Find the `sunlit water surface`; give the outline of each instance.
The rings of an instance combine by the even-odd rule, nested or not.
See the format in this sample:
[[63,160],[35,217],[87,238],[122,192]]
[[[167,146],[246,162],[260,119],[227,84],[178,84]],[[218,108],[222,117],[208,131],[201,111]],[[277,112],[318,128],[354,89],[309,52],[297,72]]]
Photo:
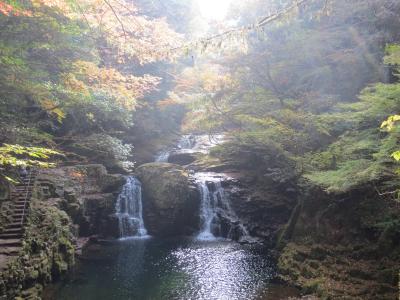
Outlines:
[[163,299],[202,300],[269,299],[273,300],[284,299],[295,294],[293,290],[283,286],[269,284],[274,275],[274,269],[270,259],[253,246],[242,246],[236,243],[223,241],[201,242],[187,239],[171,240],[164,240],[151,238],[122,241],[108,246],[99,247],[90,257],[98,259],[82,262],[73,275],[69,280],[48,289],[45,294],[44,299],[83,299],[87,300],[94,299]]

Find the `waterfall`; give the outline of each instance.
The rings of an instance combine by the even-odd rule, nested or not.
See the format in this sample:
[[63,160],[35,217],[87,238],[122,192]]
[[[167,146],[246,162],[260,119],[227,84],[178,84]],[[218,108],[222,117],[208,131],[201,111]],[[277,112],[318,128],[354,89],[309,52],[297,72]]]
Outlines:
[[201,240],[213,240],[220,237],[237,240],[248,236],[248,232],[238,219],[230,205],[229,198],[226,194],[221,184],[221,177],[217,177],[210,173],[195,173],[195,179],[199,189],[201,197],[200,218],[200,231],[197,238]]
[[194,148],[194,147],[196,144],[196,137],[193,135],[183,135],[179,141],[177,147],[178,149],[183,150],[188,150]]
[[[201,196],[201,204],[199,213],[200,223],[200,230],[197,236],[198,240],[213,240],[219,238],[225,238],[238,241],[250,238],[246,229],[241,223],[230,204],[229,198],[221,183],[223,177],[215,173],[207,173],[199,172],[193,174]],[[156,158],[155,162],[168,162],[170,156],[177,155],[184,153],[201,153],[208,154],[211,148],[223,142],[225,138],[222,134],[211,136],[207,135],[191,135],[182,135],[176,146],[167,150],[160,152]]]
[[147,234],[147,232],[144,225],[142,213],[142,199],[141,184],[139,180],[132,176],[129,176],[118,197],[116,205],[116,215],[119,221],[120,238],[135,237],[145,237]]
[[155,162],[168,162],[169,154],[170,156],[170,151],[163,151],[156,157]]

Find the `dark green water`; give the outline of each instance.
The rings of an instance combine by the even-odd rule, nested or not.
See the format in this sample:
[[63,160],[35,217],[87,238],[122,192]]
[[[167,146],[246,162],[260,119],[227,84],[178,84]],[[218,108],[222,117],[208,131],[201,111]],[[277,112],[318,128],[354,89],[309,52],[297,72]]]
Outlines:
[[285,299],[296,294],[295,290],[282,286],[269,284],[275,275],[273,265],[270,259],[257,248],[249,246],[242,246],[236,243],[223,241],[201,242],[185,239],[165,240],[152,238],[148,239],[123,241],[107,246],[102,246],[92,250],[90,257],[98,259],[83,262],[79,265],[69,280],[48,289],[45,294],[45,299],[75,300],[136,299],[144,300],[148,299],[211,300],[215,299],[222,300],[268,299],[272,300]]

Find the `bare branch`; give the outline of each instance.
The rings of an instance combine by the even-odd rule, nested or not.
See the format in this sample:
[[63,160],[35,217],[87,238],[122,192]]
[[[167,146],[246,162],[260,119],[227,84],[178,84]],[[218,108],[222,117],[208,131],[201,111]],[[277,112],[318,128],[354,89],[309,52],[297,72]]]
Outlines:
[[126,42],[127,36],[127,35],[124,25],[122,21],[111,4],[110,4],[108,0],[103,0],[112,11],[117,20],[120,24],[123,31],[124,37]]
[[284,16],[293,10],[306,3],[306,2],[310,2],[313,0],[297,0],[292,4],[278,12],[268,16],[264,17],[256,23],[242,27],[229,29],[221,33],[204,38],[197,41],[174,48],[169,51],[174,51],[183,49],[187,48],[191,48],[198,43],[203,44],[207,44],[211,41],[221,39],[228,36],[233,34],[237,34],[263,27],[264,26]]

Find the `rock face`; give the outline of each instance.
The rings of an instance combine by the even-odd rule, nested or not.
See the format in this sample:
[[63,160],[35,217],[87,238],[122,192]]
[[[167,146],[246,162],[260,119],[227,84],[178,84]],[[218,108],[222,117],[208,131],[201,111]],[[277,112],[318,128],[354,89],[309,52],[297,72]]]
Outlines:
[[168,162],[174,164],[182,165],[183,166],[188,165],[196,161],[197,157],[195,153],[194,153],[174,151],[169,154]]
[[151,163],[140,166],[137,170],[137,178],[142,182],[143,200],[143,216],[145,225],[150,235],[159,236],[170,236],[191,234],[197,231],[199,227],[199,219],[198,215],[200,199],[196,186],[190,179],[188,173],[180,166],[167,163]]
[[400,257],[398,230],[397,226],[378,227],[386,217],[388,213],[399,213],[399,208],[390,201],[380,198],[372,187],[366,186],[346,194],[332,195],[315,188],[307,190],[299,202],[300,208],[297,214],[293,213],[292,221],[282,235],[281,252],[278,263],[282,279],[293,284],[303,287],[304,292],[317,294],[322,299],[396,299],[398,295],[398,268]]
[[[9,259],[0,273],[0,299],[40,299],[43,285],[61,277],[74,265],[76,239],[78,235],[83,236],[97,235],[101,237],[119,237],[118,221],[115,216],[115,202],[122,186],[125,182],[125,176],[108,174],[104,166],[96,164],[43,170],[38,175],[34,187],[30,210],[21,247],[15,256]],[[2,211],[7,209],[7,203],[3,203]]]
[[109,175],[103,165],[92,164],[94,165],[85,165],[55,169],[43,170],[38,177],[39,191],[41,198],[48,202],[54,202],[72,218],[73,223],[78,225],[79,235],[83,236],[98,235],[106,238],[119,236],[118,221],[115,215],[115,205],[118,194],[125,181],[124,175]]
[[272,187],[266,185],[264,186],[255,183],[253,179],[243,174],[231,173],[227,173],[234,178],[227,179],[223,182],[223,186],[230,200],[230,204],[237,215],[249,232],[250,236],[261,239],[267,245],[273,247],[280,232],[287,222],[296,203],[296,197],[288,193],[280,193]]
[[64,211],[60,210],[56,204],[52,205],[44,202],[39,199],[34,197],[31,202],[31,206],[23,239],[23,245],[18,251],[17,255],[10,257],[6,266],[0,271],[0,299],[41,299],[40,296],[43,285],[61,277],[70,269],[74,263],[74,243],[73,226],[70,218]]

